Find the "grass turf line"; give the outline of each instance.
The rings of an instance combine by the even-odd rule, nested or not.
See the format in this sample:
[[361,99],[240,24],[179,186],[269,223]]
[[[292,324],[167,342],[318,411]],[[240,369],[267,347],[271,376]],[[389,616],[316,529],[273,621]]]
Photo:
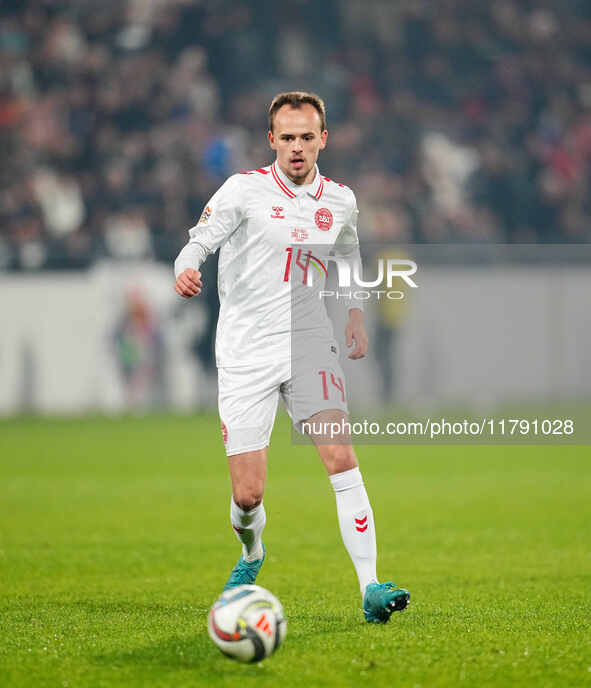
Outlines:
[[412,590],[411,607],[383,627],[364,624],[354,570],[341,543],[330,484],[312,449],[290,446],[288,423],[282,417],[273,435],[266,497],[268,556],[258,582],[273,591],[284,605],[289,625],[285,644],[275,656],[257,665],[240,665],[224,658],[206,636],[206,616],[240,550],[229,525],[229,481],[216,416],[181,417],[157,415],[142,418],[57,420],[27,419],[0,422],[0,686],[15,686],[313,686],[432,686],[583,685],[591,682],[591,563],[590,559],[591,473],[587,447],[363,446],[357,451],[377,522],[380,579],[392,580]]

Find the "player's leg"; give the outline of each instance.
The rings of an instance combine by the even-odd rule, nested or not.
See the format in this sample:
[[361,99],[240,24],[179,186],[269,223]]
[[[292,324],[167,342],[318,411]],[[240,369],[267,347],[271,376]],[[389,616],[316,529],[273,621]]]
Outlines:
[[341,408],[317,412],[309,420],[309,427],[324,429],[319,433],[310,433],[328,473],[335,493],[339,524],[343,541],[354,565],[359,581],[363,602],[364,615],[368,622],[383,623],[388,621],[392,612],[404,609],[408,604],[410,597],[408,591],[399,588],[390,582],[379,584],[376,571],[377,549],[373,511],[361,475],[355,453],[346,430],[326,433],[325,428],[345,428],[349,417]]
[[347,431],[348,415],[343,409],[328,409],[314,414],[302,427],[311,429],[309,433],[325,466],[335,493],[338,519],[342,538],[357,573],[363,602],[364,616],[368,622],[383,623],[388,621],[392,612],[404,609],[408,604],[410,597],[409,593],[390,582],[379,584],[376,571],[377,549],[373,511],[363,481],[356,456]]
[[376,570],[376,540],[372,511],[346,427],[341,423],[348,418],[343,372],[338,362],[337,347],[328,345],[324,348],[325,356],[316,356],[313,360],[299,358],[292,362],[292,378],[282,389],[287,408],[298,431],[308,434],[316,446],[328,473],[335,492],[338,519],[343,542],[351,558],[357,574],[362,596],[368,584],[377,581]]
[[263,498],[266,476],[267,449],[276,411],[280,384],[273,381],[273,375],[268,366],[252,367],[247,369],[241,368],[218,369],[218,398],[222,429],[232,484],[232,495],[230,513],[232,527],[242,545],[242,553],[226,584],[225,589],[244,584],[254,583],[265,557],[265,549],[261,539],[266,520]]
[[228,456],[228,460],[232,484],[232,494],[230,510],[230,516],[232,527],[242,545],[242,553],[223,589],[227,589],[244,584],[253,584],[262,566],[265,556],[265,548],[261,538],[266,522],[266,515],[263,503],[263,496],[266,477],[266,465],[267,448]]
[[376,567],[376,540],[372,509],[363,482],[348,430],[347,406],[343,372],[338,361],[338,350],[335,344],[317,348],[312,359],[297,358],[292,364],[292,378],[282,391],[296,429],[308,435],[314,443],[325,466],[335,492],[338,520],[343,541],[356,570],[362,595],[369,584],[377,582]]
[[368,584],[377,582],[376,566],[377,548],[373,514],[354,450],[350,442],[348,433],[343,434],[338,428],[343,428],[343,422],[348,420],[347,414],[341,409],[326,409],[313,415],[301,425],[311,438],[327,471],[335,493],[338,520],[343,541],[355,568],[359,581],[362,596]]
[[266,516],[263,501],[263,496],[266,478],[267,447],[263,449],[234,455],[228,457],[228,462],[232,484],[232,494],[230,514],[232,526],[243,547],[243,557],[246,562],[250,562],[264,558],[261,537],[266,521]]

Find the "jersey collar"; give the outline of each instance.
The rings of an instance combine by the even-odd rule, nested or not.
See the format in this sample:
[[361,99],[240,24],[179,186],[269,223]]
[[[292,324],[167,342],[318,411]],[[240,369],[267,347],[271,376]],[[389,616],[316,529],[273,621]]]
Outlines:
[[[300,194],[301,187],[290,180],[282,171],[278,164],[274,161],[271,166],[271,172],[275,182],[288,197],[294,198]],[[314,198],[318,200],[321,198],[324,184],[317,165],[315,165],[315,176],[313,182],[308,187],[307,193]]]

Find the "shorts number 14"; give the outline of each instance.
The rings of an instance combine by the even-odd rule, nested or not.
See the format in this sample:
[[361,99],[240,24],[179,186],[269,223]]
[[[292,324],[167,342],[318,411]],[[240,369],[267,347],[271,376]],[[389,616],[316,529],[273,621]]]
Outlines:
[[[345,394],[343,381],[340,377],[336,378],[333,373],[330,373],[330,381],[332,385],[341,393],[341,399],[344,404],[345,401]],[[324,400],[329,400],[329,390],[327,380],[327,371],[320,371],[317,373],[321,376],[322,380],[323,396]]]

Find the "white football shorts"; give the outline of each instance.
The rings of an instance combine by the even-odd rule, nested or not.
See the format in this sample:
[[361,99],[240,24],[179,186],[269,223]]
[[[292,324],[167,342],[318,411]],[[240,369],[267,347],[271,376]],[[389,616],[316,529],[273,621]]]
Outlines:
[[301,432],[301,423],[320,411],[336,408],[348,413],[344,375],[339,362],[336,344],[330,344],[323,347],[324,351],[312,359],[301,359],[295,362],[285,361],[277,363],[272,362],[242,367],[218,367],[218,405],[223,439],[228,456],[264,448],[268,445],[273,427],[279,399],[281,395],[296,431]]

